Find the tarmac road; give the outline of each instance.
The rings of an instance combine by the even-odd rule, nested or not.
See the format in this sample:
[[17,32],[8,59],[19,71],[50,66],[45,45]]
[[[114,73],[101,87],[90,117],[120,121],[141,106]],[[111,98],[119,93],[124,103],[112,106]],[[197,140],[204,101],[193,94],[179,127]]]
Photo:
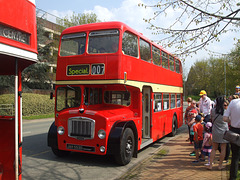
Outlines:
[[[54,155],[51,150],[47,145],[47,133],[50,126],[54,119],[45,119],[43,120],[39,120],[23,121],[23,179],[31,180],[31,179],[35,180],[42,179],[40,180],[49,179],[47,180],[55,179],[53,180],[62,179],[100,179],[98,180],[105,179],[116,179],[120,177],[129,170],[145,159],[153,155],[164,143],[169,141],[172,137],[166,137],[152,144],[138,153],[138,158],[133,158],[129,164],[125,166],[121,166],[117,165],[111,157],[107,156],[102,156],[92,155],[80,153],[72,153],[67,157],[63,158],[59,158]],[[177,131],[180,131],[185,128],[181,128]]]

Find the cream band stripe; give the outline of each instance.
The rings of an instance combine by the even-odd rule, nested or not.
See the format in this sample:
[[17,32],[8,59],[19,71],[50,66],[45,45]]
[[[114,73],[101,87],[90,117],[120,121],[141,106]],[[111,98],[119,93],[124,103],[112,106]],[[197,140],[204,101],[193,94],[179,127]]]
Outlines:
[[56,81],[56,85],[69,85],[86,84],[122,84],[136,87],[142,90],[143,86],[148,86],[152,87],[153,92],[160,92],[177,93],[183,93],[183,87],[174,86],[166,85],[151,83],[143,82],[139,81],[135,81],[127,80],[126,84],[125,82],[124,84],[124,80],[94,80],[80,81],[76,80],[78,81]]

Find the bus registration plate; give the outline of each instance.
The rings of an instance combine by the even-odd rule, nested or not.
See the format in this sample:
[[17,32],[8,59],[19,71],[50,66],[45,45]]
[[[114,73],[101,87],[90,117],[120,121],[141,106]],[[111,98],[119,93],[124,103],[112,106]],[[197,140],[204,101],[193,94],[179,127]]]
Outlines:
[[67,144],[67,149],[75,150],[84,151],[95,152],[95,148],[93,147],[88,146],[84,146],[72,144]]

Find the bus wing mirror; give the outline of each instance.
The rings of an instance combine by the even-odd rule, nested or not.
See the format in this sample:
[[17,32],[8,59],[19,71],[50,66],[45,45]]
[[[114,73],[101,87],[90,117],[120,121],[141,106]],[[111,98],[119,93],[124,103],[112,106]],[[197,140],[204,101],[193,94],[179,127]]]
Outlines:
[[52,98],[56,96],[54,95],[52,91],[50,94],[50,99],[54,99]]

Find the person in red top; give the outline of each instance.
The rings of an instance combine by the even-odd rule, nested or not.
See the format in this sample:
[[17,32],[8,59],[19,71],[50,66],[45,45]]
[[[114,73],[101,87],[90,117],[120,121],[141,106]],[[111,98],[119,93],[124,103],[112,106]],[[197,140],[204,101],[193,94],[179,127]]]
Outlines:
[[201,117],[202,116],[198,115],[195,118],[195,122],[197,123],[193,126],[194,136],[194,145],[196,157],[196,160],[193,161],[193,163],[198,163],[199,161],[199,153],[202,147],[203,139],[203,131],[204,129],[201,123]]
[[[189,139],[191,144],[193,141],[193,139],[191,137],[191,132],[190,134],[191,130],[191,127],[194,122],[194,120],[191,124],[191,120],[193,119],[193,115],[195,112],[197,116],[198,112],[198,110],[196,106],[196,101],[194,100],[193,99],[190,105],[190,106],[187,107],[185,113],[185,118],[184,116],[185,120],[185,124],[189,125],[188,126],[189,134],[189,138],[185,141],[189,141]],[[196,111],[193,111],[194,110]]]

